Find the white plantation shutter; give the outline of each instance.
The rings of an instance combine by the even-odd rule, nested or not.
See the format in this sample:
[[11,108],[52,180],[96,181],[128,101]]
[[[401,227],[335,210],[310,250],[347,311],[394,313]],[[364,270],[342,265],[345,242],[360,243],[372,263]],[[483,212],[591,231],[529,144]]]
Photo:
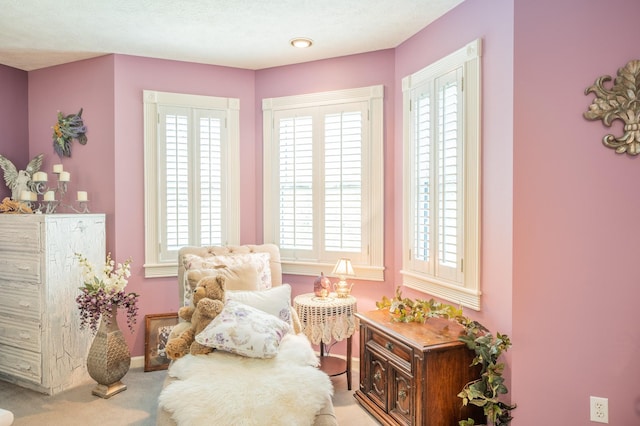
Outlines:
[[404,226],[403,283],[408,286],[475,309],[480,308],[479,276],[479,251],[480,139],[479,135],[480,99],[480,71],[479,67],[480,41],[476,40],[441,60],[403,79],[405,164],[409,165],[404,182],[404,201],[408,219]]
[[461,192],[463,188],[462,181],[462,145],[461,134],[458,130],[462,119],[460,87],[462,80],[462,70],[458,68],[414,90],[412,97],[413,145],[413,228],[413,268],[423,270],[436,277],[458,283],[462,283],[461,256],[463,250],[462,230],[463,208]]
[[188,245],[199,246],[237,244],[239,236],[239,189],[238,184],[239,138],[238,101],[234,99],[145,91],[145,244],[145,273],[146,277],[176,275],[176,269],[170,265],[177,263],[177,253],[180,248]]
[[362,143],[363,123],[361,111],[325,114],[325,126],[324,143],[325,159],[324,163],[325,183],[324,193],[325,197],[325,218],[324,229],[325,247],[327,251],[360,253],[362,249]]
[[[414,146],[412,170],[415,170],[413,186],[414,190],[413,203],[414,209],[413,238],[414,244],[412,248],[415,268],[431,271],[430,266],[432,231],[431,195],[433,191],[431,187],[432,183],[431,168],[432,161],[431,156],[432,151],[431,146],[432,141],[431,128],[431,94],[428,90],[421,93],[417,93],[412,110],[414,114],[414,138],[416,142]],[[419,265],[420,261],[424,265]]]
[[462,180],[462,168],[457,165],[463,163],[462,139],[458,129],[462,119],[461,97],[462,69],[459,68],[435,80],[435,89],[437,94],[438,112],[438,172],[437,176],[438,188],[438,233],[437,237],[438,247],[438,258],[436,275],[450,280],[457,283],[462,283],[461,259],[462,249],[462,230],[463,206],[461,202],[463,189]]
[[359,103],[331,106],[279,112],[276,117],[279,162],[278,166],[279,196],[279,244],[282,256],[306,260],[326,260],[331,262],[338,258],[340,253],[353,253],[352,261],[362,257],[362,146],[364,105]]
[[167,106],[161,106],[159,110],[160,124],[160,141],[161,157],[165,159],[165,190],[163,196],[163,201],[166,217],[161,226],[165,229],[164,237],[161,241],[161,258],[173,257],[181,247],[188,245],[223,245],[223,202],[222,161],[223,119],[219,111]]
[[161,113],[163,117],[160,133],[164,141],[165,153],[165,172],[166,178],[164,196],[166,215],[166,245],[165,250],[177,250],[180,246],[188,244],[189,240],[188,228],[189,218],[187,206],[189,201],[188,175],[189,171],[188,150],[189,131],[188,127],[188,110],[179,108],[164,109]]
[[284,273],[317,276],[322,272],[329,274],[339,257],[351,258],[358,279],[383,280],[384,225],[383,122],[383,86],[367,87],[276,98],[263,99],[264,145],[264,241],[279,244]]
[[279,121],[279,152],[280,156],[279,169],[280,184],[279,189],[280,225],[280,235],[279,244],[281,249],[303,252],[312,250],[314,242],[313,235],[313,123],[312,116],[284,118]]
[[222,202],[225,198],[222,171],[222,158],[223,152],[222,148],[223,132],[222,125],[223,121],[221,117],[212,116],[210,111],[196,111],[196,117],[199,123],[199,135],[199,163],[200,167],[199,174],[195,179],[196,185],[196,190],[199,190],[199,209],[196,213],[200,217],[196,222],[200,224],[200,236],[198,246],[222,245],[224,241],[223,224],[225,207]]

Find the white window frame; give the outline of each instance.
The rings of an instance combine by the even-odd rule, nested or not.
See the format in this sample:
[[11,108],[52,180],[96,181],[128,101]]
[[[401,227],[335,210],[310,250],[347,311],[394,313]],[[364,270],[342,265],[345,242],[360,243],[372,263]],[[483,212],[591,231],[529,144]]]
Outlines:
[[[384,186],[383,115],[384,85],[366,87],[275,98],[263,99],[264,175],[263,179],[264,207],[264,242],[279,243],[276,227],[278,216],[278,162],[279,158],[276,133],[275,116],[279,111],[366,101],[368,105],[368,115],[363,122],[369,135],[368,146],[363,149],[362,237],[364,246],[360,261],[352,263],[357,279],[384,281]],[[326,253],[321,253],[318,259],[297,259],[282,257],[283,273],[299,275],[318,275],[332,270],[339,257],[329,258]],[[364,189],[365,182],[369,190]],[[323,212],[314,210],[319,215]]]
[[227,136],[226,154],[223,158],[223,181],[226,208],[224,229],[226,233],[226,244],[238,244],[240,237],[240,204],[239,117],[239,99],[143,90],[144,114],[145,216],[145,277],[165,277],[177,275],[177,254],[174,261],[161,259],[160,247],[163,230],[161,219],[164,215],[161,210],[163,204],[159,198],[159,189],[162,185],[159,170],[161,170],[158,145],[159,109],[160,105],[218,110],[225,116]]
[[[480,310],[481,304],[480,272],[481,190],[481,130],[480,126],[481,108],[481,40],[477,39],[442,59],[413,74],[402,79],[403,101],[403,144],[404,154],[403,197],[404,218],[403,229],[403,267],[401,271],[403,285],[475,310]],[[419,262],[413,262],[411,249],[414,245],[414,213],[412,199],[413,189],[413,171],[412,150],[414,146],[412,127],[412,92],[421,86],[432,83],[438,77],[457,68],[462,68],[463,78],[462,122],[463,166],[462,190],[463,210],[462,228],[463,232],[462,242],[463,246],[459,264],[458,282],[432,275],[416,266]]]

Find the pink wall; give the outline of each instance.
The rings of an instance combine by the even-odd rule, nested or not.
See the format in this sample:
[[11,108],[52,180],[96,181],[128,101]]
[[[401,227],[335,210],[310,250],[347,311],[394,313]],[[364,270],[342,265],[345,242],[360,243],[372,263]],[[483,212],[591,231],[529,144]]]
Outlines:
[[[394,200],[392,181],[389,177],[395,175],[394,148],[394,117],[393,104],[395,96],[396,86],[394,79],[394,50],[384,50],[375,52],[256,71],[256,140],[262,141],[262,99],[267,98],[368,86],[383,84],[385,92],[384,108],[385,158],[385,230],[385,282],[354,281],[352,293],[358,300],[358,311],[375,310],[375,302],[381,299],[382,294],[393,295],[393,286],[388,279],[392,277],[395,242],[393,234],[394,212],[392,207]],[[282,280],[291,284],[294,296],[311,291],[315,277],[307,276],[285,275]],[[259,200],[259,209],[256,213],[259,232],[257,239],[262,242],[262,204]],[[256,183],[260,201],[262,198],[262,164],[259,163]],[[346,340],[336,344],[331,353],[346,354]],[[359,343],[356,335],[353,339],[353,353],[358,354]],[[256,141],[256,147],[261,162],[262,156],[262,144]]]
[[634,224],[640,213],[640,200],[636,188],[640,178],[640,159],[618,155],[601,144],[602,137],[612,130],[599,123],[585,120],[582,115],[593,99],[593,95],[585,96],[584,91],[598,76],[613,75],[631,59],[640,59],[638,46],[640,3],[623,0],[598,1],[594,0],[515,0],[514,109],[514,217],[513,334],[513,398],[520,404],[515,413],[518,425],[556,424],[587,425],[589,421],[589,395],[609,398],[609,425],[640,425],[640,362],[640,332],[636,310],[640,296],[640,283],[637,269],[640,228]]
[[[512,181],[512,137],[511,109],[513,101],[513,42],[513,8],[511,0],[476,0],[463,3],[404,43],[396,49],[396,82],[400,89],[401,79],[419,70],[476,39],[482,39],[482,188],[481,271],[482,312],[469,311],[465,313],[473,317],[491,329],[509,334],[511,330],[511,309]],[[401,165],[402,147],[402,128],[398,126],[395,133],[396,144],[397,172],[394,180],[396,199],[394,203],[397,217],[402,218],[402,169]],[[395,101],[396,122],[402,123],[402,91],[398,88]],[[401,247],[402,235],[402,219],[393,223],[397,249]],[[425,297],[407,289],[402,294],[413,297]],[[394,252],[397,257],[397,265],[401,265],[402,253],[399,249]],[[400,269],[396,268],[396,281],[401,282]]]
[[[113,149],[114,130],[113,69],[113,57],[105,56],[99,58],[72,63],[29,72],[29,149],[30,157],[43,152],[44,156],[42,170],[49,174],[50,184],[55,183],[52,171],[53,164],[61,164],[71,175],[65,203],[70,203],[76,199],[76,190],[87,190],[91,212],[107,213],[107,246],[110,250],[114,237],[113,227],[114,219],[113,215],[115,195],[113,188],[115,165]],[[66,115],[78,112],[83,107],[82,117],[87,128],[87,145],[81,145],[76,141],[72,142],[71,157],[59,158],[53,149],[52,128],[57,121],[58,110]]]
[[[30,160],[28,141],[28,99],[27,95],[28,85],[28,76],[26,72],[0,64],[0,119],[0,127],[2,131],[0,138],[0,154],[11,161],[18,170],[24,169]],[[0,169],[0,200],[11,196],[11,191],[5,184],[3,173]]]

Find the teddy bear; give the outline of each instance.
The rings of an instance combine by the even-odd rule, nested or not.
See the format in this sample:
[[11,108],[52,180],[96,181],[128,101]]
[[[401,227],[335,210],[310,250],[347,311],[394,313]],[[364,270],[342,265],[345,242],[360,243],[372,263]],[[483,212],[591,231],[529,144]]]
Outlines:
[[179,317],[186,321],[191,323],[190,327],[175,337],[170,338],[166,346],[166,353],[169,358],[174,360],[182,357],[188,353],[192,355],[205,354],[213,351],[213,348],[205,346],[195,341],[195,336],[205,329],[210,322],[221,313],[224,307],[225,293],[225,277],[220,275],[215,276],[208,276],[201,279],[196,286],[193,293],[193,304],[190,306],[185,306],[180,308],[178,313]]

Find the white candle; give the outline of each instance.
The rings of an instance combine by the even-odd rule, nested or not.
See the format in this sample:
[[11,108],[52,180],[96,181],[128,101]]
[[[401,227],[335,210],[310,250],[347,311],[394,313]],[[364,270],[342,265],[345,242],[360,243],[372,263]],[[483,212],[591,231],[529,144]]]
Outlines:
[[37,201],[37,193],[33,192],[29,192],[30,194],[30,201]]
[[78,191],[77,194],[77,201],[88,201],[87,194],[87,192],[85,191]]
[[48,179],[47,173],[40,171],[33,173],[32,180],[35,182],[46,182]]
[[61,164],[54,164],[53,167],[53,173],[57,173],[58,174],[62,172],[63,170],[63,165]]
[[31,192],[25,190],[21,192],[21,200],[26,201],[30,201],[31,199]]
[[52,190],[45,192],[43,199],[45,201],[53,201],[55,200],[55,196],[54,191],[50,191]]
[[66,171],[61,171],[59,177],[59,181],[66,182],[70,181],[70,173]]

